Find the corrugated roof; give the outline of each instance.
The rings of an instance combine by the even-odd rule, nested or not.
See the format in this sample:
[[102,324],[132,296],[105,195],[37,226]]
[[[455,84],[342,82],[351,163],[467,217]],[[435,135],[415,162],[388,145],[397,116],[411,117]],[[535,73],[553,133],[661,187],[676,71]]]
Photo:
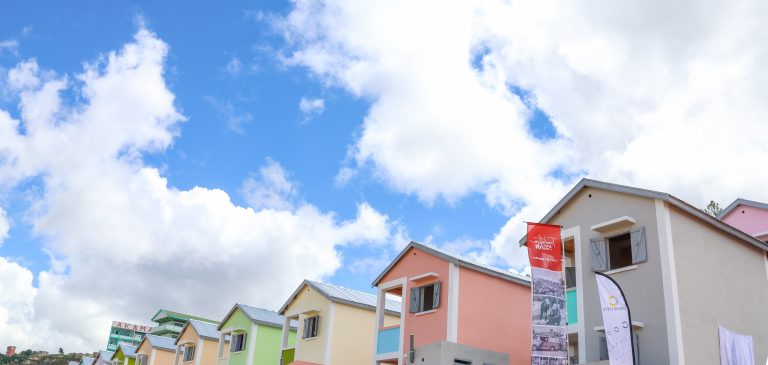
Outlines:
[[252,307],[247,305],[241,304],[237,304],[240,308],[253,322],[280,327],[282,328],[284,321],[284,317],[273,311],[265,309]]
[[[376,295],[333,285],[326,283],[311,281],[307,280],[314,288],[332,298],[345,302],[351,302],[370,307],[375,310],[377,303],[377,299]],[[402,304],[398,301],[388,299],[385,303],[385,309],[388,311],[399,313]]]
[[121,348],[124,355],[124,356],[129,357],[135,357],[135,352],[137,348],[138,347],[127,343],[120,343],[118,348]]
[[165,350],[174,351],[176,350],[175,345],[175,341],[173,338],[147,334],[145,336],[145,340],[149,341],[150,345],[154,348],[165,349]]
[[521,275],[487,265],[479,263],[455,254],[427,245],[413,241],[411,241],[389,265],[384,270],[373,282],[371,286],[376,286],[384,276],[400,259],[409,249],[414,248],[428,253],[463,267],[471,269],[496,277],[508,280],[523,285],[530,286],[530,279]]
[[89,356],[83,356],[79,364],[84,365],[91,365],[93,364],[94,358]]
[[220,333],[217,329],[217,324],[201,321],[190,319],[189,324],[194,328],[198,335],[198,336],[210,339],[218,340],[220,336]]
[[100,363],[109,363],[114,355],[114,352],[105,350],[101,351],[97,357]]

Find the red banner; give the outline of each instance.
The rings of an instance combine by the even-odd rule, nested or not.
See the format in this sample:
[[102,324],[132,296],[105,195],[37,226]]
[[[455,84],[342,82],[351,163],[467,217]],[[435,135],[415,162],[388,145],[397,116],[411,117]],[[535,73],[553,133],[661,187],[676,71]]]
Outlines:
[[528,223],[527,234],[527,245],[529,253],[529,261],[531,266],[554,271],[562,271],[562,253],[561,230],[560,226],[533,223]]
[[529,223],[527,231],[527,244],[531,269],[532,309],[532,350],[531,365],[568,365],[567,316],[567,309],[564,294],[564,279],[563,281],[561,226]]

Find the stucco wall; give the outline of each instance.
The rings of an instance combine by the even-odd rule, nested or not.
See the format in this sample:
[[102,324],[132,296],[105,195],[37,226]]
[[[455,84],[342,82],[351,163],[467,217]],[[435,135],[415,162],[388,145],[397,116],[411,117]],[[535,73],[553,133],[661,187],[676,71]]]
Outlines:
[[255,344],[253,365],[268,365],[279,364],[281,353],[282,328],[258,324]]
[[409,278],[431,272],[439,274],[437,280],[441,281],[440,305],[435,312],[418,315],[409,312],[410,288],[425,285],[430,281],[421,281],[417,283],[407,280],[402,300],[406,302],[405,311],[405,328],[401,329],[401,335],[404,339],[403,353],[407,353],[408,347],[408,340],[410,333],[415,335],[414,341],[417,348],[447,338],[447,324],[449,281],[449,263],[441,259],[419,250],[411,248],[401,258],[379,282],[383,283],[404,277]]
[[735,227],[751,235],[768,232],[768,210],[758,208],[744,205],[739,205],[726,215],[722,220],[730,225]]
[[[375,324],[376,320],[375,311],[346,305],[337,303],[334,303],[333,326],[332,333],[330,362],[325,365],[336,364],[371,364],[373,360],[373,353],[375,338]],[[386,320],[392,321],[392,316],[387,316]]]
[[[148,358],[148,364],[155,365],[172,365],[175,357],[175,351],[169,351],[158,349],[154,349],[155,351]],[[154,361],[153,359],[154,356]]]
[[630,195],[587,187],[581,190],[549,223],[562,225],[564,230],[579,225],[580,240],[574,243],[581,256],[581,261],[577,263],[577,274],[581,272],[582,284],[577,290],[582,291],[583,303],[577,303],[583,308],[584,316],[577,319],[583,326],[583,337],[580,333],[579,342],[584,344],[586,360],[590,362],[599,360],[599,333],[593,328],[603,325],[595,276],[591,270],[590,239],[605,236],[601,233],[591,230],[590,226],[628,215],[638,220],[636,225],[608,233],[607,236],[625,233],[632,229],[645,226],[648,261],[639,264],[637,269],[616,273],[611,275],[621,286],[627,298],[631,311],[633,321],[643,322],[645,327],[636,331],[640,339],[639,347],[642,364],[669,364],[669,355],[662,280],[661,260],[654,200]]
[[768,316],[765,311],[768,300],[768,276],[764,259],[764,252],[747,243],[708,226],[698,223],[694,217],[672,206],[670,210],[670,217],[678,285],[681,321],[685,359],[687,364],[698,364],[711,363],[719,357],[719,343],[717,326],[722,325],[732,331],[753,336],[756,353],[756,364],[763,364],[768,356]]
[[322,363],[324,360],[326,345],[326,339],[328,336],[329,320],[328,315],[329,301],[319,293],[309,287],[305,286],[303,290],[299,293],[297,297],[286,310],[286,315],[292,315],[295,313],[302,313],[311,310],[319,311],[320,321],[320,326],[318,330],[318,336],[310,339],[302,339],[303,335],[303,321],[308,316],[301,314],[297,323],[298,327],[295,342],[295,356],[294,360],[315,363]]
[[531,296],[530,287],[494,277],[469,269],[461,267],[459,271],[458,342],[462,344],[509,354],[509,364],[519,365],[530,364],[531,332]]
[[222,329],[235,328],[239,330],[244,331],[249,334],[246,337],[246,345],[243,351],[233,353],[231,352],[227,352],[223,355],[228,358],[228,365],[246,365],[247,359],[251,346],[251,331],[252,323],[248,317],[238,308],[224,323],[221,327]]

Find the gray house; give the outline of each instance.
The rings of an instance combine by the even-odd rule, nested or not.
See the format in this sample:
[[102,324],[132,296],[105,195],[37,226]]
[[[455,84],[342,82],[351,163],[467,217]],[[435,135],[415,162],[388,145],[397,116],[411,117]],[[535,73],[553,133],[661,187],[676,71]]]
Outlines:
[[735,332],[753,336],[757,364],[765,363],[768,353],[768,317],[765,310],[768,300],[768,244],[730,226],[669,194],[592,180],[583,179],[547,213],[540,222],[561,225],[565,251],[569,344],[572,364],[585,364],[607,359],[602,321],[594,271],[606,272],[621,285],[629,303],[635,335],[636,355],[639,364],[719,364],[718,325]]

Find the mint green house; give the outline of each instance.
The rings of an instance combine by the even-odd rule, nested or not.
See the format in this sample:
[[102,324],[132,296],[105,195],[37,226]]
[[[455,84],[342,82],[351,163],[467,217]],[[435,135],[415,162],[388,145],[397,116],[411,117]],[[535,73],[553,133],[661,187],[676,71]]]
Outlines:
[[127,343],[119,343],[117,349],[114,354],[112,358],[112,365],[135,365],[135,361],[136,353],[137,346],[132,345]]
[[[282,331],[284,317],[275,312],[264,309],[256,308],[241,304],[235,304],[218,326],[220,333],[217,365],[274,365],[279,364],[281,355]],[[296,330],[294,325],[289,335],[291,342],[295,341]]]

